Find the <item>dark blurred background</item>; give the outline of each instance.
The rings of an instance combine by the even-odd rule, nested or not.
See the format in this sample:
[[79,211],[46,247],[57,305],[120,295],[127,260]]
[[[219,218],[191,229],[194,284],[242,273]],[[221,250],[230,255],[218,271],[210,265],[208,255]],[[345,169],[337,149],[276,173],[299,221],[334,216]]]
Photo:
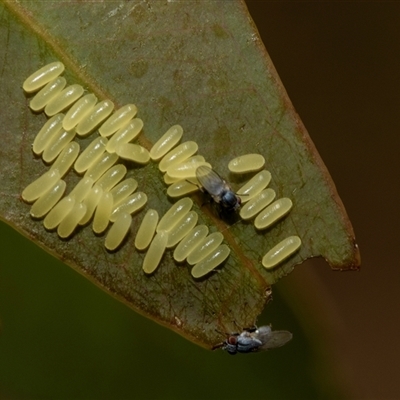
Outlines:
[[268,52],[295,107],[331,174],[354,227],[362,258],[361,272],[340,273],[331,271],[323,261],[299,266],[294,273],[282,281],[281,285],[302,284],[309,290],[314,290],[307,284],[308,274],[312,273],[316,283],[325,291],[335,312],[331,319],[336,319],[341,327],[335,350],[342,361],[341,367],[355,390],[354,396],[361,398],[378,399],[400,398],[400,347],[399,340],[400,274],[397,250],[399,246],[399,231],[400,119],[400,4],[396,2],[279,2],[247,1],[250,12],[258,28]]
[[259,319],[260,324],[273,322],[275,329],[288,329],[294,333],[294,340],[283,348],[264,354],[230,356],[220,351],[212,353],[194,345],[168,330],[138,315],[47,254],[4,224],[0,224],[1,249],[0,270],[0,399],[81,399],[158,398],[163,399],[310,398],[400,399],[398,328],[400,324],[398,315],[400,274],[397,256],[399,151],[400,65],[400,4],[392,2],[281,2],[247,1],[249,9],[289,96],[309,132],[332,176],[354,227],[362,258],[362,272],[333,272],[322,259],[304,263],[274,287],[274,300]]

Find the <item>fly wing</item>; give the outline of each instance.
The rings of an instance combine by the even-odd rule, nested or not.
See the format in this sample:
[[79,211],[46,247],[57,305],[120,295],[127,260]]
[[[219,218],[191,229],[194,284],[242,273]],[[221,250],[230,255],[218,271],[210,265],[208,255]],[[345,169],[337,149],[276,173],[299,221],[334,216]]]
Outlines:
[[291,333],[287,331],[271,331],[268,336],[269,337],[263,337],[265,338],[258,336],[258,337],[263,343],[263,344],[260,348],[260,350],[266,350],[283,346],[284,345],[289,341],[292,339],[292,333]]
[[210,195],[215,196],[219,196],[225,189],[225,183],[219,175],[213,170],[207,166],[199,166],[196,171],[196,176],[198,180],[201,185]]

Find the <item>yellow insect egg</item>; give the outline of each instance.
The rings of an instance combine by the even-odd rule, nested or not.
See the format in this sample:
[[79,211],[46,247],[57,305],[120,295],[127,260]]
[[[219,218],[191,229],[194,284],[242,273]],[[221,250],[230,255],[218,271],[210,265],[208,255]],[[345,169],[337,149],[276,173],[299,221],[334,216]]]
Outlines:
[[52,116],[67,108],[83,95],[84,91],[83,86],[76,84],[74,84],[69,86],[64,89],[57,95],[49,101],[45,107],[44,111],[47,116]]
[[152,160],[156,161],[160,159],[172,149],[180,140],[183,134],[183,128],[179,125],[175,125],[170,128],[167,131],[153,146],[150,151],[150,156]]
[[113,199],[111,193],[107,192],[103,192],[101,196],[98,204],[95,211],[93,223],[93,231],[98,234],[99,234],[105,231],[109,223],[110,218],[113,206]]
[[175,250],[173,254],[174,259],[178,262],[183,262],[186,258],[208,234],[209,230],[206,225],[198,225],[191,230],[182,240],[178,245]]
[[78,156],[80,149],[79,143],[72,141],[64,148],[55,161],[49,170],[58,170],[61,177],[63,177],[69,170],[72,166]]
[[186,196],[188,194],[196,191],[199,190],[199,187],[191,183],[186,180],[179,180],[168,187],[167,191],[167,195],[173,198],[178,197]]
[[100,135],[104,137],[108,137],[124,126],[136,115],[137,111],[137,107],[133,104],[127,104],[118,110],[113,114],[100,126],[99,131]]
[[22,195],[23,200],[27,202],[32,202],[36,200],[43,195],[55,185],[60,179],[60,173],[56,170],[49,170],[42,175],[37,179],[31,183],[23,190]]
[[105,148],[108,142],[106,138],[99,137],[91,142],[84,151],[80,154],[75,163],[74,166],[75,171],[79,173],[83,173],[85,171],[100,158],[105,151]]
[[198,263],[205,258],[219,246],[223,242],[223,237],[222,233],[218,232],[214,232],[202,240],[192,251],[187,257],[187,261],[191,266]]
[[296,252],[300,248],[301,244],[301,239],[297,236],[290,236],[285,239],[279,243],[266,253],[262,260],[263,266],[267,269],[271,269]]
[[145,215],[142,221],[136,236],[135,241],[135,247],[139,250],[145,250],[150,244],[154,236],[156,229],[157,223],[158,225],[159,216],[157,211],[153,209],[149,209]]
[[167,243],[167,248],[172,248],[182,240],[194,227],[197,223],[198,219],[198,214],[194,211],[190,211],[169,231],[169,235]]
[[90,166],[86,171],[84,176],[86,176],[91,177],[95,182],[118,161],[118,157],[115,153],[111,154],[106,151],[105,151],[97,161]]
[[149,162],[150,158],[149,151],[143,147],[139,145],[131,143],[120,143],[116,148],[116,152],[121,158],[141,164],[145,164]]
[[29,106],[33,111],[39,111],[43,109],[51,99],[58,95],[62,91],[66,85],[66,81],[64,77],[58,77],[51,81],[38,92],[31,100]]
[[288,198],[280,198],[273,203],[266,207],[255,219],[254,224],[257,229],[265,229],[283,217],[289,212],[292,207],[292,201]]
[[233,159],[228,163],[228,167],[231,172],[236,173],[245,173],[259,170],[263,168],[265,164],[265,160],[263,156],[259,154],[246,154]]
[[160,230],[156,235],[152,241],[143,261],[143,270],[146,274],[150,274],[154,272],[157,268],[160,262],[165,251],[169,235],[167,231]]
[[136,190],[138,186],[138,182],[135,179],[131,178],[127,178],[122,181],[117,185],[110,191],[113,196],[114,202],[114,206],[118,205]]
[[79,222],[86,212],[86,205],[79,202],[75,202],[75,203],[71,210],[59,224],[57,230],[58,235],[62,238],[67,238],[71,235],[78,225]]
[[64,117],[64,114],[57,114],[49,119],[44,125],[36,136],[33,143],[33,152],[37,155],[41,154],[44,150],[53,136],[62,129],[62,121]]
[[171,206],[170,208],[164,215],[161,219],[156,229],[157,233],[162,230],[170,231],[186,213],[190,211],[193,205],[193,201],[188,197],[184,197]]
[[250,219],[256,215],[267,206],[275,199],[276,194],[273,189],[268,188],[264,190],[250,200],[244,205],[242,207],[240,211],[240,215],[242,219],[246,220]]
[[42,157],[45,162],[50,163],[55,160],[64,148],[74,139],[76,134],[74,130],[70,131],[66,131],[62,129],[55,133],[49,141],[43,152]]
[[124,212],[127,213],[132,214],[138,211],[144,207],[147,202],[147,195],[142,192],[138,192],[129,196],[124,200],[117,205],[113,207],[111,216],[110,217],[110,221],[113,222],[117,219],[118,215]]
[[126,176],[127,169],[124,165],[120,164],[116,164],[118,165],[114,166],[105,172],[97,182],[96,185],[100,187],[105,191],[109,191],[124,178],[125,174]]
[[[182,179],[178,178],[174,178],[170,177],[166,172],[164,175],[164,182],[168,185],[170,185],[174,183],[181,182],[184,180]],[[201,186],[197,179],[198,178],[192,177],[188,178],[186,178],[185,181],[186,181],[195,185],[199,188]],[[201,157],[203,156],[198,156]]]
[[70,197],[75,198],[76,203],[83,201],[89,193],[92,187],[94,182],[92,178],[87,177],[83,177],[72,190],[69,194]]
[[143,122],[140,118],[135,118],[127,125],[120,129],[110,138],[106,148],[106,151],[113,153],[116,151],[116,147],[120,144],[127,143],[131,141],[137,137],[141,131],[143,127]]
[[263,170],[258,173],[251,178],[248,182],[237,191],[237,195],[241,198],[242,204],[248,201],[259,193],[268,186],[271,179],[271,174],[268,170]]
[[56,184],[51,187],[48,191],[38,198],[31,208],[30,213],[33,218],[40,218],[46,215],[57,203],[61,198],[65,192],[66,184],[64,180],[59,180]]
[[185,160],[185,164],[187,162],[205,162],[205,160],[204,156],[200,155],[194,155],[196,156],[192,156]]
[[199,188],[201,187],[201,185],[197,178],[198,177],[190,177],[192,178],[187,178],[186,180],[191,183],[195,185]]
[[111,227],[106,236],[105,241],[105,246],[108,250],[112,251],[119,247],[129,231],[131,225],[132,219],[131,215],[127,213],[121,213]]
[[89,192],[83,200],[83,202],[86,206],[86,212],[85,214],[82,218],[79,223],[80,225],[84,225],[88,223],[91,219],[103,193],[103,190],[99,187],[95,186],[94,185]]
[[164,182],[168,185],[181,181],[182,181],[182,180],[178,178],[174,178],[170,177],[166,172],[163,177],[164,178]]
[[181,163],[177,165],[174,165],[168,168],[166,172],[170,177],[175,178],[185,179],[188,178],[195,178],[196,176],[196,171],[198,167],[203,166],[208,166],[210,169],[212,165],[206,162],[192,162],[188,161],[190,162]]
[[114,106],[113,102],[109,100],[105,100],[98,103],[89,114],[84,117],[78,124],[76,128],[77,134],[81,136],[87,135],[93,131],[100,123],[110,115],[113,110]]
[[219,246],[206,257],[192,268],[191,273],[194,278],[200,278],[206,275],[212,271],[228,258],[230,251],[229,247],[224,244]]
[[57,61],[58,62],[53,62],[41,68],[32,74],[24,81],[23,86],[23,90],[29,93],[36,91],[51,81],[59,76],[63,72],[65,68],[62,63]]
[[76,127],[80,121],[84,118],[93,110],[95,105],[97,101],[97,97],[93,94],[87,94],[76,102],[67,112],[63,121],[63,128],[66,130],[70,130]]
[[168,167],[181,163],[197,152],[198,146],[196,142],[192,141],[188,141],[181,144],[166,154],[160,161],[159,166],[160,171],[165,172]]
[[70,197],[71,196],[66,196],[59,201],[50,211],[46,216],[43,222],[46,229],[51,230],[56,228],[71,210],[75,203],[75,199]]

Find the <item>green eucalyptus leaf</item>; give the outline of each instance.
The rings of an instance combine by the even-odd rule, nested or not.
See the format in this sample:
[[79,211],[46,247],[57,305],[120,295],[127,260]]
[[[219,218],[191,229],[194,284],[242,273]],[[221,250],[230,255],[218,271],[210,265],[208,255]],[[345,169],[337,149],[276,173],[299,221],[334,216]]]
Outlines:
[[[211,347],[222,340],[221,332],[228,332],[252,325],[270,297],[270,286],[307,258],[321,256],[335,269],[358,269],[359,254],[350,222],[329,175],[305,129],[293,108],[261,41],[243,2],[160,1],[146,2],[136,0],[116,2],[37,2],[31,1],[5,2],[0,5],[1,86],[2,90],[0,114],[2,123],[0,218],[132,308],[205,347]],[[295,205],[287,217],[270,229],[258,233],[252,224],[239,221],[232,225],[217,217],[198,195],[193,197],[200,222],[208,225],[211,231],[221,230],[232,253],[218,272],[200,280],[194,280],[187,265],[177,265],[168,250],[158,270],[148,277],[141,271],[144,254],[134,249],[134,237],[145,212],[134,217],[134,225],[124,245],[116,252],[105,251],[104,236],[96,236],[89,226],[79,230],[70,240],[60,240],[55,232],[46,231],[41,222],[30,218],[29,207],[19,196],[25,187],[49,168],[39,158],[34,157],[31,148],[34,137],[46,120],[44,113],[34,113],[28,107],[30,96],[22,93],[22,82],[35,70],[56,59],[67,66],[64,75],[69,84],[80,83],[101,100],[109,98],[118,106],[134,102],[145,125],[138,142],[149,149],[171,125],[180,124],[184,129],[184,139],[197,141],[199,150],[220,174],[228,179],[236,189],[250,177],[229,175],[227,164],[233,157],[247,153],[260,153],[266,158],[266,167],[272,174],[271,186],[277,193],[277,197],[290,197]],[[171,205],[158,165],[153,162],[143,167],[128,165],[128,177],[134,177],[149,198],[147,208],[156,208],[161,216]],[[261,266],[261,257],[280,240],[291,235],[301,236],[301,250],[271,272]],[[80,178],[71,171],[66,177],[68,192]],[[83,149],[95,135],[78,141]]]

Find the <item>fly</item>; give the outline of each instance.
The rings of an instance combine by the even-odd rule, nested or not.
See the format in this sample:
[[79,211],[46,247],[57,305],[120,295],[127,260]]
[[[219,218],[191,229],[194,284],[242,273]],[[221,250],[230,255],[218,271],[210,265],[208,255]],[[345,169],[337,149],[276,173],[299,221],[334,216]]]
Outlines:
[[224,180],[214,171],[210,167],[206,166],[199,166],[196,171],[196,176],[199,182],[205,191],[210,194],[210,195],[216,203],[221,205],[226,211],[236,211],[240,208],[241,202],[241,198],[234,193],[232,190],[225,180]]
[[272,331],[270,326],[260,326],[262,327],[251,329],[246,329],[240,333],[230,334],[223,344],[215,347],[215,348],[220,347],[228,352],[229,354],[234,355],[237,353],[246,353],[264,351],[282,346],[292,339],[292,334],[287,331]]

